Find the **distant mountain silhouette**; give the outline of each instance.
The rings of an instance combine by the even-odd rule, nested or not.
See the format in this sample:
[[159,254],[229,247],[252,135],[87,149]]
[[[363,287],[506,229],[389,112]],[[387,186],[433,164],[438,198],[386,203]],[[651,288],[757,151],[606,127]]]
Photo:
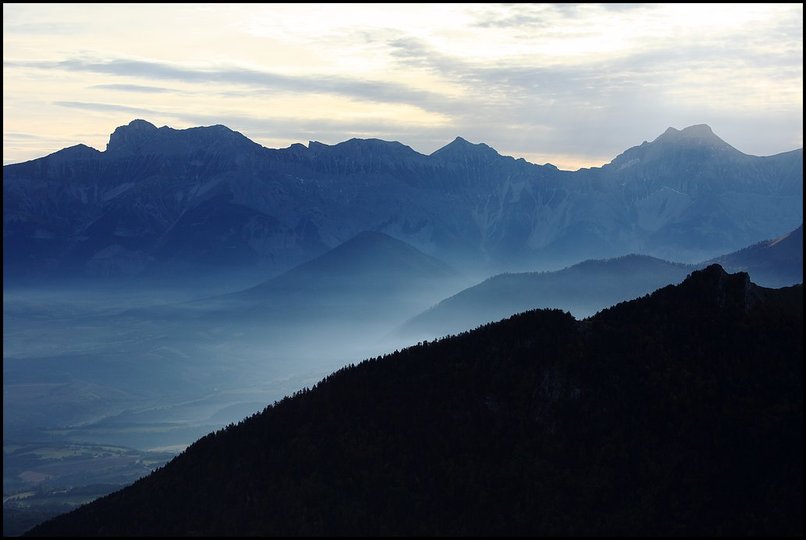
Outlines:
[[748,272],[755,281],[769,287],[781,287],[803,282],[803,225],[793,231],[779,238],[761,242],[735,252],[715,258],[709,262],[720,264],[730,271],[741,271]]
[[365,231],[317,258],[239,294],[250,298],[279,290],[285,292],[306,287],[327,288],[349,293],[351,289],[375,289],[386,290],[419,283],[423,280],[441,280],[453,278],[457,273],[445,263],[433,257],[426,255],[410,245],[381,232]]
[[715,263],[721,264],[730,271],[747,272],[754,281],[766,287],[788,286],[803,282],[803,245],[802,226],[783,237],[758,243],[733,253],[697,264],[675,263],[641,255],[631,255],[605,260],[589,260],[555,272],[535,272],[500,274],[459,292],[413,318],[401,327],[400,333],[417,339],[438,337],[470,329],[484,323],[495,321],[521,311],[539,308],[557,308],[569,311],[579,317],[585,317],[613,304],[639,297],[665,285],[678,283],[691,271]]
[[438,259],[427,255],[406,243],[380,232],[364,231],[322,255],[258,284],[236,292],[216,295],[183,302],[127,310],[123,316],[138,319],[173,321],[188,320],[208,320],[217,327],[226,322],[238,330],[239,325],[256,326],[261,333],[311,330],[310,326],[323,323],[345,325],[367,322],[397,324],[420,311],[440,298],[461,288],[469,279]]
[[647,535],[652,536],[803,535],[803,286],[769,290],[752,284],[746,274],[728,274],[714,264],[648,296],[612,307],[581,323],[559,310],[530,311],[452,338],[429,342],[346,368],[242,421],[201,439],[167,465],[129,487],[33,528],[30,536],[159,535],[437,535],[534,536]]
[[185,283],[192,276],[243,270],[275,275],[324,253],[366,229],[387,233],[456,267],[486,273],[568,265],[591,258],[607,258],[631,252],[687,262],[701,261],[783,233],[802,223],[803,168],[802,149],[766,157],[748,156],[729,146],[704,125],[669,130],[651,142],[628,149],[605,166],[571,172],[503,156],[485,144],[473,144],[460,137],[427,157],[400,143],[356,138],[332,146],[316,142],[270,150],[221,125],[177,130],[137,120],[114,130],[103,153],[80,144],[33,161],[3,167],[4,275],[10,279],[81,276],[168,276]]
[[540,308],[556,308],[571,312],[580,317],[590,316],[598,311],[621,301],[637,298],[665,285],[679,283],[695,268],[691,265],[674,263],[643,255],[630,255],[606,260],[589,260],[555,272],[533,272],[496,275],[441,302],[407,322],[400,330],[401,334],[431,339],[474,328],[485,323],[496,321],[522,311]]
[[430,156],[446,163],[456,163],[465,164],[470,162],[483,163],[493,162],[502,158],[496,151],[484,143],[476,144],[471,143],[461,137],[456,137],[451,143],[433,152]]
[[406,243],[379,232],[365,231],[313,260],[298,266],[276,277],[243,291],[219,297],[239,310],[244,305],[250,305],[260,312],[271,311],[287,322],[290,317],[310,320],[316,317],[331,317],[336,313],[353,320],[371,319],[381,315],[389,316],[389,308],[402,309],[406,306],[422,306],[424,302],[432,301],[443,291],[453,289],[459,274],[442,261],[427,255]]

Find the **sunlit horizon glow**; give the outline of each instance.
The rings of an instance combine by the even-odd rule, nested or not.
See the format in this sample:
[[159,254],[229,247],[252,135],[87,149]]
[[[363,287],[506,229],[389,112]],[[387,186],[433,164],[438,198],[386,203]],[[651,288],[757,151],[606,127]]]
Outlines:
[[658,137],[666,129],[706,123],[728,143],[751,155],[769,155],[803,147],[803,4],[234,4],[71,4],[3,4],[3,163],[26,161],[81,143],[103,150],[113,129],[136,118],[178,129],[221,123],[268,147],[278,148],[313,140],[332,145],[353,137],[396,140],[428,155],[457,137],[490,145],[502,154],[569,169],[603,165],[627,148]]

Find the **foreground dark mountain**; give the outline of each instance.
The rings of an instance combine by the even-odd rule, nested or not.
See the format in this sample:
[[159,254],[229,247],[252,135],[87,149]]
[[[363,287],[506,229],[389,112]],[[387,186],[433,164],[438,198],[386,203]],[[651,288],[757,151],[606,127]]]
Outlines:
[[401,334],[430,339],[473,328],[481,324],[498,320],[513,313],[539,308],[557,308],[569,311],[578,316],[585,317],[615,303],[636,298],[663,286],[678,283],[691,271],[717,262],[732,272],[747,272],[754,282],[769,287],[780,287],[803,283],[803,241],[802,226],[783,237],[758,243],[744,249],[696,265],[675,263],[646,256],[631,255],[605,260],[589,260],[555,272],[534,272],[497,275],[446,299],[410,320],[401,329]]
[[785,233],[802,222],[802,149],[767,157],[746,156],[717,137],[707,126],[693,126],[680,131],[671,128],[655,140],[627,150],[604,167],[568,172],[502,156],[488,146],[457,139],[427,157],[399,143],[354,139],[332,146],[314,142],[278,150],[266,149],[223,126],[176,130],[139,120],[116,129],[103,153],[80,144],[30,162],[3,166],[4,275],[9,278],[48,276],[179,276],[183,278],[249,269],[275,274],[308,260],[366,230],[383,231],[459,268],[501,271],[540,267],[558,267],[591,258],[603,258],[634,252],[683,261],[698,261]]
[[557,310],[527,312],[449,339],[424,344],[338,371],[309,390],[285,399],[236,425],[203,438],[166,466],[125,489],[32,529],[31,535],[357,535],[362,534],[475,535],[799,535],[803,533],[803,286],[774,290],[754,286],[744,274],[728,275],[716,264],[641,299],[617,305],[581,322]]

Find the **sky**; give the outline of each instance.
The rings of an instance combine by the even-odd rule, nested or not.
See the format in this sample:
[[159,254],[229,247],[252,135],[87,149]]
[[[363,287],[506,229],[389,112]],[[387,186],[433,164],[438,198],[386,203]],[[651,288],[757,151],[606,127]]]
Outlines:
[[104,150],[112,130],[137,118],[178,129],[221,123],[269,148],[281,148],[313,140],[331,145],[355,137],[397,140],[427,155],[460,136],[472,142],[484,142],[503,154],[573,170],[606,163],[628,148],[656,138],[667,128],[706,123],[725,141],[749,155],[769,155],[803,147],[803,4],[117,4],[3,4],[3,164],[25,161],[80,143]]

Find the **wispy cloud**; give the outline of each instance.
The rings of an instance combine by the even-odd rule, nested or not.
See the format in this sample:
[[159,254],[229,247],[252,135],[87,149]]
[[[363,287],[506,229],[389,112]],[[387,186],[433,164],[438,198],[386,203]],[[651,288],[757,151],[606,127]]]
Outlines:
[[154,110],[138,107],[132,107],[123,105],[87,102],[61,101],[57,101],[53,104],[63,107],[85,110],[91,111],[114,112],[122,112],[140,115],[148,115],[161,114]]
[[89,87],[92,89],[111,90],[116,91],[138,93],[172,93],[179,92],[178,90],[170,88],[130,84],[99,84]]
[[130,59],[92,60],[74,58],[60,61],[30,61],[10,60],[4,61],[4,68],[30,68],[48,70],[61,70],[73,72],[87,72],[152,80],[171,80],[186,83],[215,83],[228,86],[237,85],[246,86],[269,92],[294,92],[335,94],[358,100],[367,100],[376,102],[413,104],[426,110],[451,108],[451,102],[440,94],[410,87],[402,84],[330,75],[309,75],[295,76],[235,67],[199,69],[165,63]]
[[36,134],[16,132],[4,132],[4,138],[10,140],[20,140],[24,141],[35,140],[42,140],[46,138]]
[[565,3],[555,3],[553,4],[511,4],[485,5],[477,8],[474,12],[474,21],[472,25],[483,28],[497,28],[539,30],[555,29],[565,27],[579,27],[579,20],[589,17],[601,17],[602,14],[611,13],[619,14],[644,10],[647,6],[640,4],[621,3],[593,4]]

